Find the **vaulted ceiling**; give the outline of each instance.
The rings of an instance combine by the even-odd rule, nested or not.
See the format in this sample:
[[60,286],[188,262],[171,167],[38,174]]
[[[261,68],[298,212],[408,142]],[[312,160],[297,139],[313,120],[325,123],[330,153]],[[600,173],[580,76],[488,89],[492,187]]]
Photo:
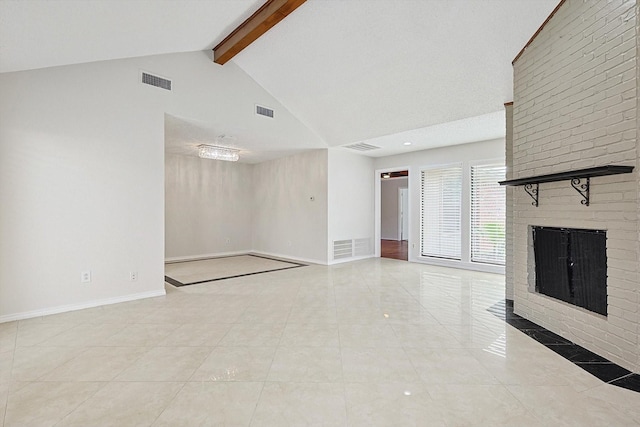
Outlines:
[[[331,147],[364,141],[383,148],[368,153],[375,156],[504,136],[503,103],[512,100],[512,60],[557,4],[558,0],[310,0],[235,57],[233,61]],[[263,0],[186,0],[176,1],[138,0],[125,1],[111,0],[34,0],[30,1],[0,0],[0,73],[79,63],[166,53],[209,50],[262,5]]]

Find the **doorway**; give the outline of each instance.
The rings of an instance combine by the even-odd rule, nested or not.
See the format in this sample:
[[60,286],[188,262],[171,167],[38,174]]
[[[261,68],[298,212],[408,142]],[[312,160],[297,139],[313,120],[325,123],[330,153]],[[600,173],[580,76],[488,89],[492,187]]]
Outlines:
[[379,174],[380,186],[380,256],[386,258],[390,258],[407,261],[408,257],[409,225],[409,211],[408,170],[398,170],[400,171],[384,172]]

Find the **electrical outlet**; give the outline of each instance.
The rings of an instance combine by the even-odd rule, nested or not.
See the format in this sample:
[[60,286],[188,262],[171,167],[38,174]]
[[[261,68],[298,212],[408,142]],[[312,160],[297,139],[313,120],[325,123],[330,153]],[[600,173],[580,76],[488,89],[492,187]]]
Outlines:
[[91,271],[82,271],[81,274],[81,282],[83,283],[87,283],[91,282]]
[[130,281],[137,281],[138,277],[138,272],[134,271],[131,271],[130,274]]

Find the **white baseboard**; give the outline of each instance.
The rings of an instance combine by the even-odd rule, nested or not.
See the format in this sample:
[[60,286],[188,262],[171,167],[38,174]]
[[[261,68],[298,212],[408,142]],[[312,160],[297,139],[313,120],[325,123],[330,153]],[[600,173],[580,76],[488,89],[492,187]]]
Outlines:
[[243,251],[221,252],[205,254],[174,257],[165,258],[165,263],[178,262],[191,261],[195,261],[204,259],[217,258],[229,256],[233,256],[244,255],[248,254],[252,252],[251,250],[245,250]]
[[73,311],[107,305],[130,301],[147,298],[160,296],[164,296],[166,292],[163,287],[163,290],[151,291],[98,300],[94,300],[81,303],[54,307],[30,311],[0,316],[0,323],[26,319]]
[[366,255],[362,256],[352,257],[341,259],[333,260],[328,263],[328,265],[333,265],[338,264],[355,261],[372,258],[376,257],[375,256],[374,254],[369,254],[371,255]]

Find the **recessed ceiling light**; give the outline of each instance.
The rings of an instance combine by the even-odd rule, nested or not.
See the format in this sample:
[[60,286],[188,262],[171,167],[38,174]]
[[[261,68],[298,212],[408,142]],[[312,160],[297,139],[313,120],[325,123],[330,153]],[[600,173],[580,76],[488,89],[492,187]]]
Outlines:
[[404,142],[403,145],[408,146],[412,145],[412,143],[410,142]]
[[387,179],[388,177],[389,179],[391,175],[388,173],[384,173],[383,175],[382,173],[382,178]]

